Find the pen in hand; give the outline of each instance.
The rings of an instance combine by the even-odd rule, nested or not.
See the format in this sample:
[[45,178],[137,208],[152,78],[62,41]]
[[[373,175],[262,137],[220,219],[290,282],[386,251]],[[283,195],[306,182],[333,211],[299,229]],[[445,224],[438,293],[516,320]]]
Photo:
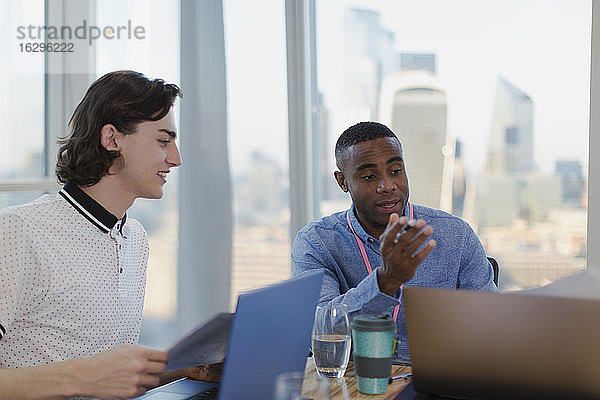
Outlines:
[[401,379],[407,379],[412,377],[412,372],[408,372],[406,373],[405,373],[390,377],[388,382],[389,384],[393,383],[393,381]]
[[415,227],[417,223],[417,221],[413,219],[412,219],[405,224],[396,235],[393,241],[394,245],[398,243],[401,236],[410,229]]

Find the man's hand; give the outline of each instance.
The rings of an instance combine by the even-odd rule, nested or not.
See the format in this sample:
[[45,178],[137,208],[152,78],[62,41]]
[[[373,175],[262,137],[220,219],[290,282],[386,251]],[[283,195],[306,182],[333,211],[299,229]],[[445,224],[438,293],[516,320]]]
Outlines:
[[[426,256],[435,248],[436,244],[435,240],[428,240],[433,233],[433,228],[422,219],[410,221],[411,226],[405,231],[405,227],[409,221],[405,216],[400,217],[395,213],[391,214],[385,230],[380,238],[381,244],[381,253],[383,264],[378,270],[378,277],[379,287],[382,292],[392,296],[404,282],[409,281],[414,276],[417,267]],[[424,244],[423,248],[417,251]]]
[[136,346],[125,345],[113,350],[106,351],[86,359],[73,360],[66,371],[73,380],[74,394],[83,395],[105,399],[124,398],[139,396],[145,393],[148,388],[154,387],[159,384],[159,374],[165,371],[168,357],[167,352]]
[[220,382],[224,364],[224,362],[212,364],[192,367],[168,371],[160,375],[160,386],[181,378],[191,378],[191,379],[209,382]]
[[186,368],[183,371],[185,376],[189,378],[202,381],[213,382],[220,382],[223,370],[224,363],[223,362],[219,363],[194,367]]

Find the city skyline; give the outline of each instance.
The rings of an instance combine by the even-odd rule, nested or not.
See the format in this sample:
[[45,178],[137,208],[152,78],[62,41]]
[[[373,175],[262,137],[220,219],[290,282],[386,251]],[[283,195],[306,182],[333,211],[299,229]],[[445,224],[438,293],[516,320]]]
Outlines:
[[[484,161],[481,152],[487,144],[496,78],[501,75],[530,95],[536,103],[534,127],[535,162],[543,172],[552,173],[556,160],[578,160],[587,172],[589,103],[589,64],[591,21],[591,0],[581,0],[570,2],[550,1],[542,3],[515,0],[490,4],[484,8],[478,1],[460,0],[447,5],[444,1],[404,2],[348,0],[331,0],[317,3],[318,77],[325,104],[331,106],[335,89],[336,59],[339,55],[340,26],[344,11],[349,8],[363,8],[379,14],[383,29],[394,35],[394,50],[432,52],[437,54],[439,75],[448,91],[449,115],[449,134],[462,140],[465,168],[471,174],[483,171]],[[284,9],[282,4],[266,0],[250,3],[234,0],[225,0],[224,5],[228,67],[229,112],[237,116],[230,119],[230,161],[234,176],[247,167],[249,160],[247,153],[259,147],[272,148],[269,154],[287,170],[287,153],[278,150],[287,147],[286,71]],[[137,18],[146,25],[152,48],[174,49],[178,39],[153,35],[158,25],[157,15],[149,10]],[[37,23],[44,12],[41,7],[26,7],[28,13],[15,13],[15,7],[2,14],[6,33],[11,38],[11,27],[24,23],[23,18]],[[137,57],[148,49],[148,42],[131,46],[126,51],[135,67],[147,71],[147,57]],[[249,27],[246,17],[256,11],[256,5],[261,6],[262,24]],[[177,80],[168,67],[170,56],[159,60],[161,75]],[[246,106],[258,98],[265,110],[269,110],[268,119]],[[102,7],[98,17],[105,23],[121,20],[113,13]],[[0,162],[2,170],[12,169],[18,159],[7,153]],[[26,149],[37,148],[35,135],[23,145],[13,143],[12,148]],[[151,9],[166,13],[168,3],[154,0]],[[40,118],[28,122],[24,132],[39,130]],[[111,69],[111,62],[105,62],[106,51],[101,50],[100,69]],[[5,114],[3,126],[14,132]],[[332,135],[341,134],[341,127],[333,126]],[[6,64],[6,72],[16,73],[17,69]],[[467,100],[477,98],[477,110]],[[177,18],[177,12],[169,11],[167,17]],[[470,9],[469,13],[455,12],[460,9]],[[135,8],[136,2],[130,2],[128,9]],[[569,138],[568,146],[564,145],[564,135]],[[2,40],[3,48],[12,44]]]
[[[335,16],[350,8],[362,8],[379,11],[382,28],[395,33],[394,49],[399,52],[432,52],[438,56],[438,75],[447,91],[449,110],[448,133],[462,141],[466,169],[473,175],[483,171],[485,163],[485,151],[489,137],[497,77],[502,76],[530,95],[536,103],[534,114],[534,161],[542,172],[552,173],[557,159],[574,159],[580,161],[587,171],[587,154],[589,107],[589,63],[591,28],[591,1],[562,2],[552,1],[541,3],[514,0],[483,5],[479,2],[466,0],[450,2],[428,0],[423,2],[353,1],[332,0],[318,3],[319,87],[326,96],[334,97],[343,83],[335,74],[341,50],[334,45],[340,41],[342,19]],[[569,146],[564,146],[564,134],[569,136]],[[336,102],[330,97],[329,104]]]
[[[342,99],[349,85],[344,83],[341,62],[350,62],[340,55],[345,14],[348,9],[365,9],[385,39],[389,62],[400,53],[436,54],[435,69],[447,96],[448,134],[461,140],[461,161],[470,176],[483,171],[491,125],[497,76],[502,76],[531,97],[534,104],[534,159],[544,172],[557,180],[535,177],[529,180],[523,196],[531,203],[549,185],[556,189],[559,177],[584,200],[581,178],[574,171],[581,165],[582,177],[587,180],[587,129],[589,106],[589,62],[591,18],[591,1],[553,2],[508,1],[483,5],[473,0],[412,2],[324,0],[317,3],[318,84],[325,109],[321,110],[323,128],[331,129],[317,158],[333,159],[333,145],[339,133],[362,115],[362,108],[350,119],[341,118],[336,106],[357,104],[356,99]],[[224,0],[228,103],[228,145],[236,211],[232,248],[231,307],[238,292],[280,279],[291,274],[289,256],[289,217],[288,144],[284,2]],[[501,261],[501,289],[509,276],[511,288],[544,283],[584,266],[587,210],[576,206],[578,197],[570,201],[574,209],[555,209],[561,199],[554,190],[551,202],[530,213],[531,221],[520,217],[517,203],[499,203],[498,210],[511,216],[506,226],[476,227],[486,250]],[[150,75],[177,82],[179,78],[178,41],[178,2],[152,0],[148,5],[141,1],[127,2],[124,9],[114,0],[111,8],[97,2],[99,23],[114,23],[143,7],[140,23],[145,23],[152,41],[144,44],[99,44],[97,74],[121,67],[136,68]],[[162,319],[173,319],[176,297],[178,194],[174,179],[168,188],[169,194],[161,201],[138,201],[132,211],[148,229],[152,246],[149,267],[147,314]],[[22,158],[25,146],[15,148],[12,144],[26,140],[18,134],[23,131],[34,143],[43,133],[38,129],[43,116],[43,74],[23,90],[37,93],[35,119],[16,124],[22,117],[9,113],[3,114],[9,144],[0,163],[3,172],[18,165],[11,161],[12,152]],[[347,66],[360,73],[362,66],[375,74],[353,82],[360,90],[392,70],[379,75],[373,64],[359,63]],[[324,214],[348,207],[348,196],[321,202]],[[477,199],[467,180],[464,198]],[[24,87],[14,78],[9,89],[11,94]],[[558,168],[557,160],[569,160],[579,164]],[[155,62],[151,53],[166,50],[166,56]],[[6,95],[5,102],[17,109],[22,105]],[[333,185],[331,165],[324,173]],[[240,215],[261,208],[261,215]],[[28,158],[34,161],[39,142]],[[330,193],[342,194],[334,185]],[[541,7],[548,7],[548,14],[539,11]],[[561,135],[569,137],[568,147]],[[181,132],[182,137],[195,132]],[[373,49],[367,44],[364,53]]]

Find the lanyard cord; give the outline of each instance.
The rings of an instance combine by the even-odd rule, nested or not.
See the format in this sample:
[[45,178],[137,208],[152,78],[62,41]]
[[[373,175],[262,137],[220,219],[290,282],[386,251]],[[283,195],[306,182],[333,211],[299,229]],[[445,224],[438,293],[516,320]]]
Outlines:
[[[364,262],[366,268],[369,274],[371,274],[373,270],[369,260],[368,259],[363,243],[355,232],[351,224],[349,216],[349,209],[346,214],[347,223],[355,238],[357,243]],[[394,322],[396,322],[399,309],[399,303],[394,309],[393,318]],[[409,220],[413,220],[413,209],[412,204],[408,203],[409,209]],[[401,301],[402,297],[402,293],[404,284],[400,285],[400,295],[398,300]]]

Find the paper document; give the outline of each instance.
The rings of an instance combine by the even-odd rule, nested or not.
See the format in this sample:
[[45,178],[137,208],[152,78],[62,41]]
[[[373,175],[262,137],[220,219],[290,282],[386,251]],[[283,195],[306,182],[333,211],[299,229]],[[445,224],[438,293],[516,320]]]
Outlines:
[[234,314],[232,313],[219,313],[195,329],[168,349],[168,357],[167,370],[172,370],[201,365],[217,363],[224,361],[227,354],[230,332]]
[[515,293],[519,293],[552,296],[600,300],[600,268],[592,266],[586,270],[561,278],[548,285],[541,287],[515,291]]

